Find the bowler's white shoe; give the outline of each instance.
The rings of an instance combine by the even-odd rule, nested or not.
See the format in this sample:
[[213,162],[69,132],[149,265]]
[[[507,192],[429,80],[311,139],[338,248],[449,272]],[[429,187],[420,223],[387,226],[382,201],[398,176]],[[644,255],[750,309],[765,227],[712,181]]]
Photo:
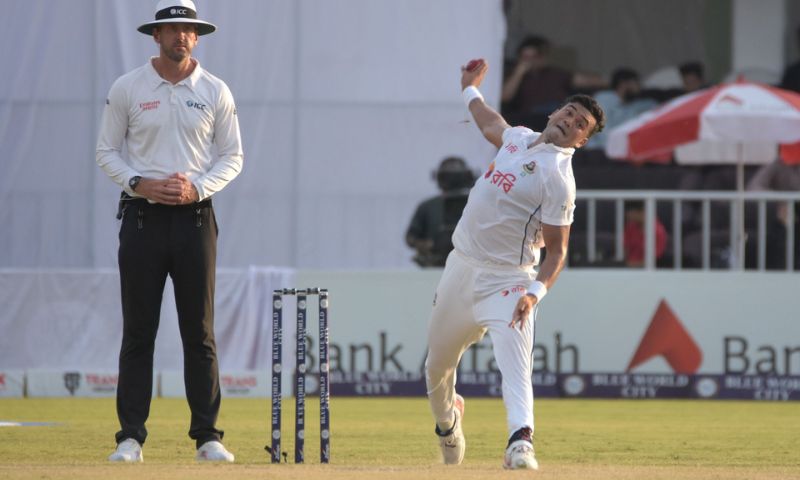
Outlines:
[[536,459],[531,436],[532,432],[530,428],[525,427],[515,432],[512,436],[507,447],[504,458],[504,468],[509,469],[525,469],[538,470],[538,463]]
[[234,455],[230,452],[218,441],[208,441],[201,446],[197,451],[196,460],[202,462],[234,462]]
[[108,458],[109,461],[116,462],[143,462],[142,446],[133,438],[128,438],[118,444],[116,450]]
[[461,426],[464,413],[464,398],[456,394],[454,402],[455,405],[454,414],[455,419],[452,427],[447,432],[442,432],[437,424],[435,432],[439,438],[440,446],[445,464],[459,464],[463,461],[466,445],[465,438]]

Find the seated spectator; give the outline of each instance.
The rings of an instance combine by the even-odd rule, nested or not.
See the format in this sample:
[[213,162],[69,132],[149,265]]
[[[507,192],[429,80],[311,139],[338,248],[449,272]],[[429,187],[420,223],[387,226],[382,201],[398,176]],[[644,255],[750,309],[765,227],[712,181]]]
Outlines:
[[[623,243],[625,255],[625,266],[637,268],[644,266],[645,254],[645,220],[644,203],[641,201],[628,201],[625,206],[625,219],[624,238]],[[656,260],[662,259],[666,251],[667,241],[667,234],[666,229],[659,219],[655,217],[655,254]]]
[[511,124],[522,124],[536,131],[541,131],[546,124],[548,115],[560,107],[564,100],[576,89],[593,89],[606,87],[603,79],[593,74],[573,73],[550,63],[550,43],[545,37],[530,35],[523,40],[517,50],[517,56],[514,66],[507,71],[502,90],[503,114]]
[[[794,223],[794,270],[800,270],[800,238],[797,237],[800,232],[800,216],[798,212],[800,205],[795,204],[795,209],[794,218],[789,219],[788,210],[788,206],[786,202],[777,202],[771,212],[768,216],[766,232],[766,249],[765,268],[768,270],[787,270],[786,257],[786,244],[788,227],[790,223]],[[751,257],[756,258],[755,254]]]
[[704,67],[702,63],[698,62],[687,62],[679,66],[679,70],[682,80],[684,93],[689,93],[708,87],[704,75]]
[[696,91],[705,88],[709,86],[705,79],[703,63],[697,62],[685,62],[678,67],[679,72],[682,84],[680,88],[655,88],[643,89],[641,96],[652,99],[659,103],[663,103],[682,95]]
[[469,189],[473,186],[476,176],[468,167],[464,159],[457,157],[446,157],[433,174],[442,193],[424,201],[417,207],[406,233],[406,244],[417,251],[413,260],[421,267],[440,267],[444,265],[447,256],[453,247],[451,238],[456,225],[460,218],[468,197]]
[[754,191],[800,191],[800,164],[789,165],[780,159],[774,160],[774,162],[761,166],[747,184],[747,190]]
[[[766,269],[773,270],[786,270],[786,245],[788,225],[794,223],[794,269],[800,269],[800,216],[799,205],[795,204],[795,216],[791,220],[788,215],[788,206],[786,202],[769,203],[767,215],[766,250]],[[747,191],[786,191],[793,192],[800,191],[800,164],[791,165],[784,163],[781,158],[760,168],[747,184]],[[757,257],[754,251],[755,245],[748,242],[749,251],[745,258],[753,259]]]
[[595,94],[595,98],[606,114],[606,129],[592,136],[586,146],[587,149],[604,149],[609,131],[627,121],[656,106],[657,102],[648,98],[641,98],[641,88],[639,74],[630,68],[618,68],[612,75],[610,90],[604,90]]

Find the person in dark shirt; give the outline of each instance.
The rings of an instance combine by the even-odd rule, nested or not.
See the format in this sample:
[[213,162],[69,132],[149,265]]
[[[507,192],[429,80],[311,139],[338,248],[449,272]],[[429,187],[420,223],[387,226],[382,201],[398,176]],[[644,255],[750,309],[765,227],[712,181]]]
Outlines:
[[417,251],[413,260],[419,265],[425,267],[437,267],[444,266],[447,255],[452,249],[451,237],[465,205],[469,190],[475,182],[475,175],[469,168],[462,157],[448,157],[443,159],[434,174],[438,185],[442,193],[423,201],[416,209],[406,233],[406,244]]
[[577,90],[606,88],[606,83],[599,75],[584,73],[574,73],[551,64],[550,59],[550,41],[541,36],[531,35],[523,40],[517,50],[516,62],[505,77],[502,91],[503,113],[514,124],[521,124],[540,132],[547,123],[547,117],[561,106],[566,98]]

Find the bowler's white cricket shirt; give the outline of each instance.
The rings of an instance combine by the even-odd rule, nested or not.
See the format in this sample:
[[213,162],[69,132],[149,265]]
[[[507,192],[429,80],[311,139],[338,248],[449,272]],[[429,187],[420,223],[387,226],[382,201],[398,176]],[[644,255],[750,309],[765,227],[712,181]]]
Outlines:
[[[144,65],[120,77],[110,88],[103,114],[96,153],[96,162],[113,180],[132,196],[139,196],[128,188],[129,179],[136,175],[152,178],[166,178],[175,173],[184,173],[192,182],[202,200],[221,190],[241,171],[243,159],[240,133],[233,97],[226,84],[203,69],[198,62],[191,76],[174,85],[158,75],[150,60]],[[127,162],[122,155],[123,141],[127,144]]]
[[541,232],[543,224],[558,226],[569,225],[573,222],[576,191],[571,161],[574,150],[544,143],[528,148],[541,134],[524,127],[507,128],[502,135],[503,144],[487,172],[478,179],[471,190],[461,218],[452,237],[455,250],[480,263],[525,267],[537,265],[539,257],[539,249],[544,245]]

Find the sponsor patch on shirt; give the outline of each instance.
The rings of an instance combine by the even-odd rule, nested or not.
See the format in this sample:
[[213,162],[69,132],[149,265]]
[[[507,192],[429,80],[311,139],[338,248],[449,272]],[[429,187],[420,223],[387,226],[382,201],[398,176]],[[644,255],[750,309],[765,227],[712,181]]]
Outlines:
[[503,189],[504,193],[508,193],[514,185],[516,180],[516,176],[510,173],[505,173],[499,170],[495,170],[492,175],[491,179],[491,183]]
[[140,103],[139,106],[142,111],[144,111],[153,110],[158,108],[160,104],[160,100],[153,100],[155,101],[144,102]]
[[527,287],[522,285],[518,285],[516,286],[515,286],[510,289],[506,289],[502,291],[501,290],[501,294],[504,298],[505,297],[512,293],[526,293],[527,291]]

